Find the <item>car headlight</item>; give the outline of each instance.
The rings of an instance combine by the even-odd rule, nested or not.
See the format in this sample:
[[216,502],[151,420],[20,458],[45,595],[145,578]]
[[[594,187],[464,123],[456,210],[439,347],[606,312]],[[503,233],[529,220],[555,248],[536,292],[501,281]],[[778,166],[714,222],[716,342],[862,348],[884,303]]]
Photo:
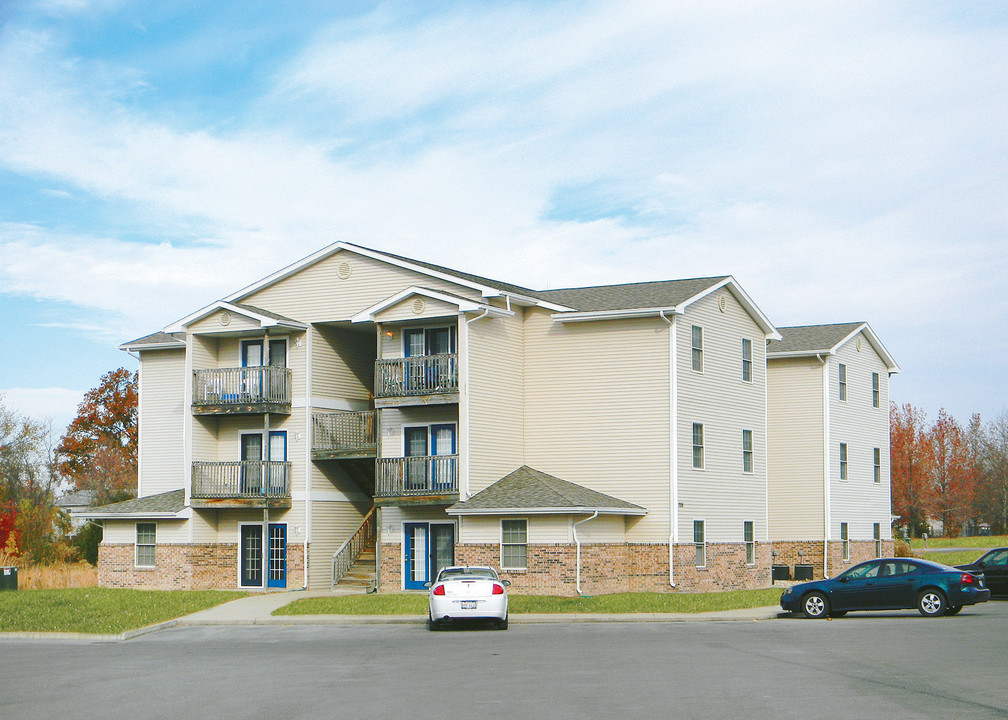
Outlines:
[[791,590],[792,589],[788,588],[784,590],[781,597],[783,598],[791,594]]

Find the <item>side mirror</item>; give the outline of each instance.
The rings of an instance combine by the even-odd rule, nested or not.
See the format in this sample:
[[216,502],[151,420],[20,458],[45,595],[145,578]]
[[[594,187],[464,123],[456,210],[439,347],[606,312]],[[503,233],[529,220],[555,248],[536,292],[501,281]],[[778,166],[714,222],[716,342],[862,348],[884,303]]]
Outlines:
[[501,580],[501,584],[504,586],[510,586],[510,581],[505,579],[506,580]]
[[844,583],[848,583],[850,579],[846,576],[841,576],[843,577],[838,578],[839,582]]
[[432,584],[430,581],[426,581],[423,586],[426,588],[430,588]]

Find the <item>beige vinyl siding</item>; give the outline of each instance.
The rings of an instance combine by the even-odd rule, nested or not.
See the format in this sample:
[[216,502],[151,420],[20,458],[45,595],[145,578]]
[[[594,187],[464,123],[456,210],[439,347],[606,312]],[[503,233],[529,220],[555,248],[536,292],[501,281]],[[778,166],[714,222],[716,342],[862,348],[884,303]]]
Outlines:
[[219,522],[222,511],[218,510],[194,510],[192,516],[191,521],[193,534],[192,541],[195,543],[212,543],[223,542],[223,540],[219,540],[218,535]]
[[628,542],[667,542],[669,525],[669,326],[659,318],[562,324],[554,322],[547,311],[527,310],[524,325],[525,365],[525,462],[535,469],[645,507],[649,514],[627,530]]
[[[312,462],[312,501],[349,501],[359,503],[366,503],[369,508],[372,500],[370,495],[365,492],[345,470],[342,462],[334,461]],[[374,462],[368,459],[368,463]]]
[[[831,538],[839,539],[839,522],[848,522],[850,540],[870,540],[873,536],[873,523],[880,523],[883,539],[891,539],[888,390],[887,367],[863,334],[845,342],[829,360],[831,499]],[[839,446],[843,441],[848,447],[848,481],[839,481]],[[839,362],[847,365],[847,402],[839,402]],[[871,372],[878,372],[880,376],[880,408],[872,407]],[[881,449],[881,484],[873,483],[873,451],[876,447]],[[857,337],[862,337],[862,350],[857,351]]]
[[[219,359],[221,353],[220,344],[221,338],[212,336],[200,336],[188,334],[188,350],[192,356],[192,366],[194,370],[221,367]],[[237,359],[237,349],[234,355]],[[238,365],[224,365],[224,367]]]
[[770,538],[774,540],[822,540],[824,531],[823,441],[823,364],[814,358],[772,359],[768,361],[768,413]]
[[[420,320],[431,320],[439,318],[454,318],[459,312],[458,306],[424,296],[416,295],[410,295],[405,299],[375,315],[375,322],[383,323],[390,322],[410,322]],[[414,303],[419,300],[423,302],[424,310],[418,314],[414,310]]]
[[184,404],[186,376],[184,350],[166,351],[142,351],[140,365],[141,409],[142,413],[139,429],[140,465],[139,490],[142,497],[186,487],[189,475],[184,465],[183,433],[185,417],[189,410]]
[[102,544],[134,544],[136,540],[136,522],[157,522],[156,541],[157,545],[168,544],[178,544],[188,542],[188,531],[184,519],[149,519],[132,518],[120,520],[102,520],[103,530]]
[[[766,410],[765,391],[766,373],[764,333],[728,289],[721,289],[687,306],[684,316],[677,317],[678,347],[679,528],[679,542],[690,542],[693,536],[693,520],[706,520],[706,541],[711,542],[741,542],[743,538],[743,521],[754,521],[754,537],[758,540],[766,539]],[[703,373],[691,369],[691,336],[693,324],[703,327]],[[693,423],[702,423],[704,427],[704,470],[693,469],[692,461]],[[742,429],[752,430],[754,465],[752,473],[744,473],[742,461]],[[742,338],[752,339],[752,382],[742,380]],[[725,296],[726,307],[723,313],[718,306],[720,296]]]
[[313,525],[309,553],[309,589],[324,589],[332,585],[332,556],[347,539],[357,530],[364,516],[359,507],[352,502],[312,502]]
[[460,322],[457,315],[450,317],[441,317],[418,323],[387,325],[382,325],[382,359],[402,358],[405,356],[404,335],[404,330],[424,328],[428,329],[450,327],[455,327],[456,353],[459,349]]
[[380,440],[382,457],[405,457],[404,433],[403,428],[409,426],[428,426],[432,424],[451,424],[456,426],[456,449],[458,445],[459,435],[458,405],[452,404],[443,405],[411,406],[382,409],[381,424],[382,436]]
[[[219,310],[188,326],[188,331],[194,333],[217,333],[226,332],[231,333],[245,331],[261,331],[261,322],[235,312]],[[226,325],[221,323],[221,319],[226,311],[230,318]]]
[[[574,543],[573,523],[586,519],[589,515],[546,515],[532,514],[524,515],[517,514],[504,516],[508,519],[526,519],[528,523],[527,543],[558,544]],[[594,543],[621,543],[625,541],[625,522],[623,516],[601,516],[578,526],[578,534],[582,545]],[[461,519],[460,542],[473,544],[480,543],[499,544],[501,540],[501,516],[468,516]]]
[[[403,536],[403,523],[430,523],[454,525],[458,525],[456,520],[446,515],[443,507],[407,506],[398,507],[392,506],[383,506],[381,510],[381,521],[382,527],[381,536],[383,543],[401,543]],[[459,536],[456,530],[456,543]],[[402,557],[400,548],[400,563]]]
[[513,318],[482,318],[464,326],[463,332],[467,332],[466,375],[468,379],[463,406],[468,408],[468,493],[473,495],[524,464],[524,375],[522,318],[521,311]]
[[[345,320],[412,285],[444,290],[468,297],[479,298],[479,293],[470,289],[346,251],[339,251],[333,255],[239,301],[305,322],[320,322]],[[338,278],[338,266],[345,261],[351,265],[351,275],[345,279]]]
[[322,325],[312,327],[312,398],[339,402],[341,407],[354,407],[358,409],[368,409],[374,383],[374,364],[376,356],[376,338],[373,326],[367,325],[367,332],[359,332],[348,329]]

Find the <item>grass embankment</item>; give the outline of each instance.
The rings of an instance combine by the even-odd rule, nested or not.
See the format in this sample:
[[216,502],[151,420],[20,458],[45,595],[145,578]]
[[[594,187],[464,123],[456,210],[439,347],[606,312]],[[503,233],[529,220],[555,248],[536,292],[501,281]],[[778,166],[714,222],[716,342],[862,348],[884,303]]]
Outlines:
[[[998,536],[950,537],[929,538],[927,548],[925,548],[923,540],[919,538],[911,540],[911,545],[914,555],[932,561],[951,566],[966,564],[970,563],[977,559],[990,548],[1008,546],[1008,535]],[[970,548],[961,550],[946,552],[941,551],[942,548]]]
[[0,632],[69,632],[95,634],[116,634],[164,621],[214,606],[248,594],[243,592],[213,591],[155,591],[90,587],[52,590],[21,590],[0,592]]
[[[743,590],[714,593],[627,593],[586,597],[572,597],[513,595],[509,596],[509,611],[514,614],[531,613],[589,613],[608,614],[631,613],[692,613],[772,606],[778,604],[781,592],[780,587],[756,590]],[[423,615],[427,613],[428,601],[426,594],[395,593],[391,594],[354,595],[302,599],[274,611],[273,615]]]

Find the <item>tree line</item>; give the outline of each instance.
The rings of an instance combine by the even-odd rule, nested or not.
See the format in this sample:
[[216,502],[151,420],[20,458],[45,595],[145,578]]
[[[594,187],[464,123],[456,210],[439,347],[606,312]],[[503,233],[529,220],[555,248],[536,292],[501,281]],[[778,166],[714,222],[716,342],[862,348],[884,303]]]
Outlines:
[[892,403],[890,409],[891,498],[893,513],[915,538],[941,524],[941,534],[956,537],[965,531],[973,535],[985,529],[994,534],[1002,534],[1008,531],[1008,410],[984,423],[979,414],[973,414],[964,426],[942,408],[933,422],[929,423],[923,410],[910,404],[898,405]]
[[75,537],[70,535],[70,520],[55,504],[60,491],[89,491],[94,504],[103,504],[135,497],[137,485],[137,376],[123,367],[103,375],[98,386],[86,393],[75,417],[58,443],[53,446],[51,423],[30,418],[7,407],[0,395],[0,553],[12,561],[28,565],[50,563],[82,558],[95,562],[100,529],[89,525]]

